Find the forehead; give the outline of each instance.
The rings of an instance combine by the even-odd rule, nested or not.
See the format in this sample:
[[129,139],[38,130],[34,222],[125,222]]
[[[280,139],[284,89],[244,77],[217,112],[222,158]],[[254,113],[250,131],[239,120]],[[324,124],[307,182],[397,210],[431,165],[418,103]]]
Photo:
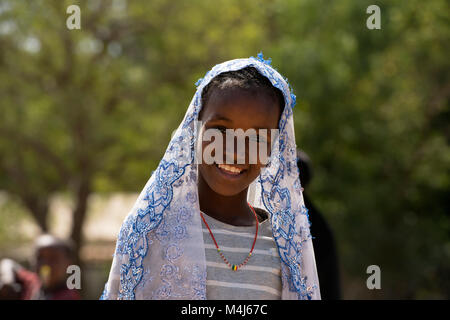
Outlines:
[[281,114],[281,108],[280,103],[276,98],[260,89],[245,89],[234,87],[233,88],[219,89],[215,88],[209,98],[201,113],[200,120],[205,122],[219,120],[232,123],[237,127],[241,124],[240,127],[267,128],[277,128],[279,119]]
[[59,256],[66,255],[66,249],[60,246],[47,246],[45,247],[41,247],[37,248],[36,253],[38,257],[49,256]]

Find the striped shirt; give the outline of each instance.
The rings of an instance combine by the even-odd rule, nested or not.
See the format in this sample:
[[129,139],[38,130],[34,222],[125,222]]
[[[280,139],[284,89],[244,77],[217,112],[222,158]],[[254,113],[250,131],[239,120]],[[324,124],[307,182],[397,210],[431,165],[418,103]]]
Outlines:
[[[281,298],[281,291],[280,260],[275,242],[272,236],[270,219],[266,219],[259,223],[258,235],[252,255],[245,266],[233,272],[230,267],[224,262],[218,253],[207,227],[203,224],[203,237],[205,245],[205,251],[207,271],[207,283],[206,289],[207,299],[216,300],[273,300]],[[207,215],[203,214],[223,254],[231,264],[240,265],[248,255],[253,243],[255,232],[255,226],[234,226],[219,221]],[[257,212],[261,212],[260,208]]]

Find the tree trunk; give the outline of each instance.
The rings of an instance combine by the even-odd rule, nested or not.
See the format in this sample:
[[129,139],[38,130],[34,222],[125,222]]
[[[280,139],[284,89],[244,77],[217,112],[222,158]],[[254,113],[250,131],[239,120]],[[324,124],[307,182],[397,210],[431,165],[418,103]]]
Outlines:
[[74,252],[76,263],[79,265],[81,261],[80,258],[80,250],[82,246],[83,242],[83,237],[82,230],[85,219],[87,211],[88,199],[91,192],[90,179],[83,179],[80,183],[77,189],[76,194],[76,206],[73,212],[73,221],[71,234],[71,238],[74,243]]
[[23,200],[27,208],[28,208],[39,227],[43,233],[48,233],[48,221],[49,201],[48,197],[42,196],[37,196],[27,195]]

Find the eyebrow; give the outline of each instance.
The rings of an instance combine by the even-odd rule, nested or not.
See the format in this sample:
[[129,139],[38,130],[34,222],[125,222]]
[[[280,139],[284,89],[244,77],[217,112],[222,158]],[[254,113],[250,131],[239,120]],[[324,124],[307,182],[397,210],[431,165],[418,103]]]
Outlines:
[[[219,114],[214,117],[208,120],[207,122],[219,121],[223,121],[227,122],[232,123],[233,121],[226,117],[222,115]],[[265,129],[270,131],[272,129],[265,127],[254,127],[253,129],[259,130],[261,129]]]
[[211,121],[220,121],[220,120],[228,122],[232,122],[232,120],[230,120],[230,119],[226,117],[221,115],[218,115],[214,117],[208,120]]

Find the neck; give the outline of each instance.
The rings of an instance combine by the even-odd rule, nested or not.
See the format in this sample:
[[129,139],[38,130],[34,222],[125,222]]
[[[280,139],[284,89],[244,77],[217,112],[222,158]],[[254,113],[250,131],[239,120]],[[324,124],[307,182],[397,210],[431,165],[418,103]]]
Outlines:
[[199,174],[198,187],[200,210],[209,216],[219,221],[236,226],[252,226],[256,223],[254,215],[249,206],[247,200],[247,195],[248,187],[238,194],[231,196],[224,196],[217,193],[212,190],[203,178]]

